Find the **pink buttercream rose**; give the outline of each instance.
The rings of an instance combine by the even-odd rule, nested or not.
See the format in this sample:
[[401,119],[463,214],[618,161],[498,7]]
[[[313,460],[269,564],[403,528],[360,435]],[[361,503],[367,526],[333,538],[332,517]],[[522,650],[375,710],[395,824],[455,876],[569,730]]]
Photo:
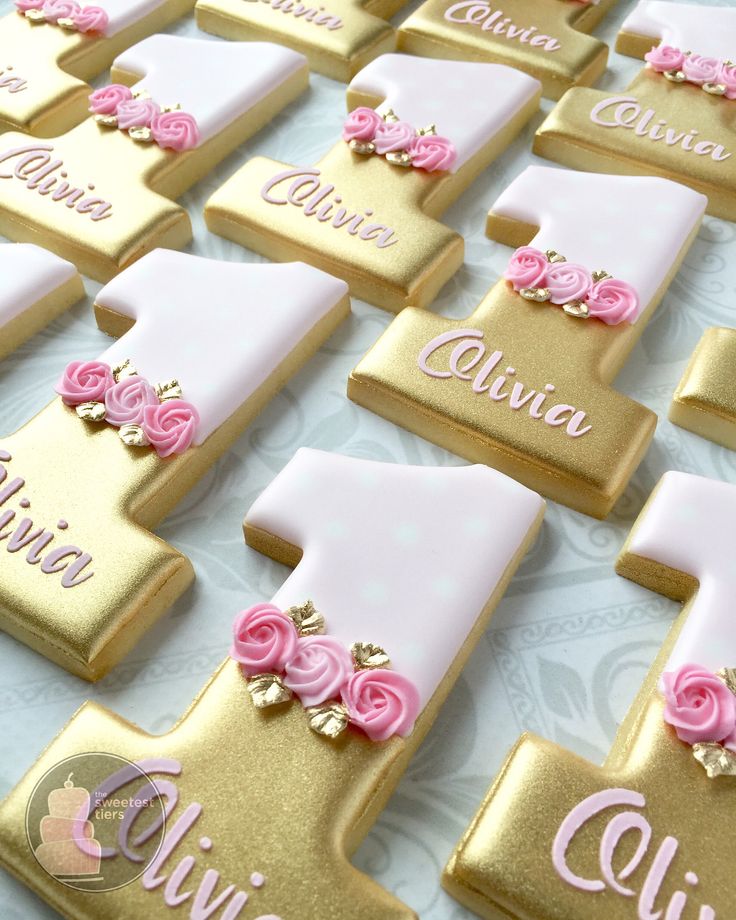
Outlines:
[[190,447],[194,439],[199,421],[199,416],[195,407],[186,401],[179,399],[171,399],[156,405],[145,406],[143,413],[142,428],[147,438],[161,458],[182,453]]
[[342,697],[352,723],[361,728],[372,741],[384,741],[397,734],[404,737],[411,733],[420,709],[419,693],[413,683],[399,673],[385,669],[374,669],[355,672],[342,689]]
[[664,720],[675,728],[678,738],[691,745],[702,742],[719,743],[732,736],[736,727],[736,698],[722,681],[714,674],[695,664],[685,664],[675,672],[668,672],[663,675],[662,682],[665,699]]
[[106,421],[116,427],[129,424],[134,425],[142,425],[145,406],[159,405],[159,400],[153,387],[143,378],[139,376],[131,376],[122,379],[105,392]]
[[266,673],[277,673],[283,671],[287,662],[292,658],[297,648],[298,633],[291,618],[270,603],[260,603],[240,613],[233,624],[233,644],[230,651],[230,656],[239,663],[247,676],[251,677]]
[[46,0],[42,8],[46,22],[56,23],[61,19],[69,19],[79,12],[80,8],[79,4],[73,0]]
[[544,287],[550,291],[550,303],[562,305],[574,301],[584,301],[593,283],[590,272],[584,267],[574,263],[566,262],[558,262],[549,265],[545,276]]
[[114,378],[110,366],[104,362],[90,361],[75,361],[68,364],[55,389],[66,405],[75,406],[88,402],[98,402],[103,400],[107,391],[114,385]]
[[30,10],[35,10],[42,9],[44,4],[45,0],[15,0],[15,5],[19,12],[23,13]]
[[89,96],[89,111],[96,115],[115,115],[119,106],[124,103],[132,99],[132,92],[129,87],[117,84],[112,84],[96,90]]
[[363,142],[371,142],[374,138],[378,127],[384,123],[380,115],[368,107],[358,107],[349,114],[344,124],[342,136],[345,141],[357,140]]
[[666,45],[661,45],[654,47],[645,55],[645,59],[655,71],[661,73],[671,71],[679,71],[683,64],[686,55],[679,49]]
[[189,114],[181,111],[161,112],[152,120],[151,127],[153,138],[160,147],[180,152],[196,147],[200,139],[199,129],[195,118]]
[[529,246],[517,248],[513,254],[502,276],[511,283],[516,291],[526,288],[535,288],[544,286],[545,277],[550,264],[545,254],[536,248]]
[[104,33],[109,24],[109,18],[107,13],[101,7],[93,6],[86,6],[73,14],[72,19],[77,29],[81,32],[86,33],[93,32]]
[[354,666],[351,654],[339,640],[330,636],[313,635],[299,638],[294,655],[286,662],[284,684],[298,696],[305,707],[316,706],[328,700],[340,697],[340,691],[354,671]]
[[689,82],[700,85],[708,83],[716,83],[721,69],[721,61],[715,58],[702,56],[694,53],[685,57],[683,64],[681,69]]
[[155,117],[160,114],[160,106],[151,99],[133,99],[122,103],[117,110],[118,127],[122,130],[127,130],[134,127],[150,127]]
[[435,135],[423,135],[414,137],[408,151],[412,159],[412,166],[429,172],[450,170],[457,159],[457,151],[451,141],[441,136]]
[[723,63],[721,67],[716,83],[724,85],[726,88],[725,97],[730,100],[736,100],[736,64]]
[[632,322],[636,319],[639,308],[639,298],[635,289],[629,283],[613,278],[607,278],[592,285],[586,301],[591,316],[597,318],[610,325],[616,325],[623,322]]
[[398,121],[396,122],[381,122],[377,127],[374,140],[377,153],[381,155],[391,152],[407,150],[415,136],[414,128],[406,122]]

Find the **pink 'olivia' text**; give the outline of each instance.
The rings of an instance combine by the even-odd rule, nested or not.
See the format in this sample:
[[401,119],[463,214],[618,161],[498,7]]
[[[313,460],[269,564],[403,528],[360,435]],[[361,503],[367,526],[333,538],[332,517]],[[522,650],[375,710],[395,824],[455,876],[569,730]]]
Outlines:
[[521,43],[549,52],[555,52],[561,48],[560,42],[550,36],[539,33],[536,26],[525,27],[515,25],[510,18],[505,17],[503,10],[494,10],[486,0],[461,0],[448,7],[444,14],[444,19],[450,22],[477,27],[483,31],[510,40],[517,40]]
[[18,93],[27,89],[27,81],[23,78],[13,73],[13,67],[8,65],[4,70],[0,70],[0,89],[4,89],[13,94]]
[[247,0],[247,2],[258,2],[265,3],[273,9],[286,14],[291,14],[296,18],[301,18],[318,26],[324,26],[329,30],[337,30],[343,27],[343,22],[339,17],[325,11],[323,7],[310,7],[293,0]]

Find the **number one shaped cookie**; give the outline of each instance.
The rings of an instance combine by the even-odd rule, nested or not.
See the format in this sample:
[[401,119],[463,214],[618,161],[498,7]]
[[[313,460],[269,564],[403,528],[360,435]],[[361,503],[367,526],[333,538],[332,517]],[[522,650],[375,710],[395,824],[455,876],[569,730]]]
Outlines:
[[225,263],[158,249],[104,288],[96,300],[97,322],[106,333],[123,336],[96,362],[72,362],[57,385],[58,398],[13,436],[0,440],[0,625],[11,634],[79,676],[94,680],[105,674],[187,587],[194,576],[189,560],[149,532],[238,435],[271,396],[323,342],[350,310],[345,284],[301,263],[280,266]]
[[[256,502],[244,522],[248,542],[282,562],[298,565],[269,605],[262,604],[239,617],[232,659],[221,666],[180,723],[164,737],[151,737],[92,702],[85,705],[0,808],[0,861],[70,920],[168,918],[177,903],[181,917],[276,920],[411,920],[415,914],[347,861],[370,828],[437,713],[540,524],[545,505],[538,495],[485,467],[433,468],[383,464],[301,449]],[[91,895],[64,887],[37,864],[24,832],[29,791],[49,766],[75,754],[101,749],[137,763],[164,758],[164,770],[154,764],[153,779],[175,782],[165,844],[140,880],[120,890]],[[262,686],[294,688],[295,700],[259,710]],[[129,840],[141,838],[150,818],[134,823]],[[287,671],[281,684],[260,670]],[[351,721],[337,738],[329,723]],[[263,887],[254,893],[249,883],[253,872]],[[201,910],[221,896],[220,910]],[[285,610],[295,616],[303,638],[298,635]]]
[[661,176],[679,181],[708,196],[710,214],[736,220],[736,67],[731,62],[736,55],[736,9],[657,1],[640,3],[624,24],[617,48],[622,51],[648,59],[645,67],[626,90],[614,93],[578,88],[570,90],[536,133],[534,152],[576,168]]
[[408,0],[330,0],[326,3],[295,0],[198,0],[196,8],[197,24],[204,30],[230,39],[249,40],[257,39],[277,41],[307,56],[311,69],[346,82],[374,58],[396,47],[396,32],[387,21],[405,5]]
[[427,0],[401,24],[399,32],[399,49],[407,52],[432,56],[442,55],[507,64],[531,74],[542,82],[544,95],[557,100],[572,85],[591,85],[604,73],[608,55],[608,46],[587,34],[598,25],[617,0],[600,0],[596,4],[579,0],[507,0],[500,7],[485,0]]
[[307,87],[308,73],[305,58],[288,49],[266,43],[226,43],[156,34],[118,56],[112,70],[113,86],[96,91],[90,98],[91,117],[65,135],[44,141],[13,133],[0,136],[0,232],[14,240],[37,241],[71,261],[85,274],[104,282],[156,246],[179,248],[191,240],[191,225],[187,212],[173,201]]
[[[522,246],[514,253],[504,275],[467,320],[449,320],[424,311],[408,310],[399,315],[349,377],[348,394],[353,400],[466,458],[491,464],[554,499],[593,516],[604,517],[621,494],[651,441],[656,423],[655,413],[613,390],[611,384],[667,288],[700,225],[706,199],[687,188],[662,179],[600,176],[532,166],[526,169],[496,201],[488,218],[488,234],[501,242]],[[653,214],[667,214],[653,226]]]
[[534,920],[686,920],[723,920],[736,912],[733,872],[736,842],[726,822],[733,811],[736,737],[736,672],[729,671],[736,653],[736,629],[733,617],[736,486],[673,471],[664,476],[641,515],[617,564],[619,573],[667,596],[688,603],[619,733],[604,767],[597,767],[547,741],[527,734],[519,741],[448,866],[444,882],[451,893],[483,917]]
[[108,67],[116,55],[144,37],[165,27],[192,8],[194,0],[102,0],[94,6],[72,0],[14,0],[15,11],[0,19],[0,130],[19,130],[40,137],[49,137],[69,129],[86,117],[88,96],[91,91],[86,83]]
[[5,357],[25,341],[84,296],[84,287],[81,278],[73,265],[36,246],[28,244],[0,245],[0,359]]
[[425,307],[463,262],[463,237],[437,221],[438,216],[513,139],[537,108],[541,90],[538,81],[513,69],[497,65],[438,61],[399,55],[383,55],[364,68],[348,87],[348,105],[351,110],[342,139],[314,167],[289,165],[262,158],[252,159],[210,198],[205,212],[209,229],[278,261],[299,257],[349,282],[353,295],[396,313],[409,304]]

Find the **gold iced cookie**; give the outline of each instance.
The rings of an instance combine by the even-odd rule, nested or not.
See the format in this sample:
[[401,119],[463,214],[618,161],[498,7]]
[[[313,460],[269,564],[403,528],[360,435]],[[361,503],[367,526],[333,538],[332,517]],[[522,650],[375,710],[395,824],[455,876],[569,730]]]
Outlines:
[[[655,413],[612,389],[612,383],[668,287],[700,226],[706,199],[689,189],[663,179],[602,176],[535,166],[527,168],[500,196],[489,214],[487,232],[495,240],[518,247],[502,277],[468,319],[452,320],[411,308],[397,317],[350,375],[347,395],[358,403],[468,459],[490,464],[561,503],[597,517],[605,517],[625,488],[650,443],[656,423]],[[653,224],[655,214],[667,214],[666,220]]]
[[148,35],[162,29],[192,9],[194,0],[102,0],[101,6],[87,6],[66,0],[15,0],[17,10],[0,19],[0,131],[17,130],[39,137],[53,137],[85,119],[90,88],[86,83],[108,68],[116,55]]
[[725,328],[711,328],[703,335],[675,392],[669,413],[670,420],[677,425],[736,451],[736,387],[734,383],[734,370],[736,366],[736,330]]
[[105,674],[190,584],[194,574],[189,560],[150,532],[233,441],[272,395],[321,345],[350,310],[346,284],[302,263],[279,266],[221,262],[157,249],[102,289],[95,302],[99,328],[120,338],[96,361],[72,362],[59,378],[57,398],[13,436],[0,439],[0,627],[77,675],[94,681]]
[[736,793],[736,670],[736,633],[733,616],[736,486],[674,471],[664,476],[641,515],[619,559],[617,572],[672,599],[687,601],[684,609],[620,731],[602,768],[531,734],[520,739],[446,869],[444,884],[454,896],[484,918],[522,920],[626,920],[691,917],[706,920],[735,916],[736,896],[732,880],[736,843],[727,826]]
[[158,245],[177,249],[187,244],[193,235],[188,213],[170,199],[181,195],[307,87],[308,73],[305,58],[288,49],[265,43],[226,43],[156,34],[116,57],[112,72],[113,84],[95,91],[89,98],[90,117],[67,134],[42,141],[11,132],[0,136],[0,233],[15,240],[38,242],[77,265],[84,274],[104,282]]
[[290,165],[259,157],[248,162],[209,200],[205,212],[210,230],[278,261],[299,258],[348,281],[354,295],[396,313],[409,304],[425,307],[463,262],[463,237],[439,222],[439,216],[513,139],[537,109],[541,87],[535,79],[505,66],[433,60],[399,55],[383,55],[364,68],[348,87],[349,114],[341,140],[314,166]]
[[486,0],[427,0],[401,24],[399,32],[399,49],[411,53],[432,56],[445,56],[507,64],[531,74],[542,82],[544,95],[557,100],[572,85],[592,85],[605,71],[608,54],[607,45],[589,35],[618,0],[600,0],[596,3],[586,3],[579,0],[507,0],[497,3]]
[[[153,737],[93,702],[84,705],[0,806],[0,862],[69,920],[168,920],[174,907],[185,902],[183,917],[277,920],[413,920],[415,913],[350,864],[350,857],[370,829],[438,712],[541,523],[545,503],[531,491],[486,467],[430,468],[378,463],[301,449],[254,504],[244,522],[248,544],[295,569],[270,603],[248,608],[236,620],[231,653],[178,724],[164,736]],[[102,875],[84,890],[62,883],[34,859],[35,825],[27,832],[27,810],[37,783],[49,769],[75,758],[78,763],[89,751],[122,757],[146,771],[168,801],[166,832],[159,855],[146,850],[145,830],[161,831],[160,815],[140,816],[134,805],[120,836],[102,835],[108,828],[97,820],[94,833],[118,858],[103,860]],[[125,801],[142,784],[134,769],[126,781],[87,776],[86,790],[106,788]],[[133,858],[141,858],[140,878],[116,890],[108,889]],[[87,816],[91,805],[71,806],[65,799],[50,804]],[[44,816],[50,811],[44,798],[33,814]]]
[[647,64],[627,89],[617,92],[575,88],[569,91],[544,122],[535,136],[534,152],[578,169],[661,176],[679,181],[708,196],[710,214],[732,220],[736,218],[736,67],[731,62],[736,56],[736,9],[652,0],[642,0],[623,24],[617,49],[640,57],[646,54]]
[[395,50],[397,34],[387,21],[405,5],[408,0],[330,0],[326,2],[290,0],[198,0],[196,8],[197,23],[201,29],[230,39],[247,40],[273,40],[306,55],[311,69],[346,83],[363,67],[378,55]]

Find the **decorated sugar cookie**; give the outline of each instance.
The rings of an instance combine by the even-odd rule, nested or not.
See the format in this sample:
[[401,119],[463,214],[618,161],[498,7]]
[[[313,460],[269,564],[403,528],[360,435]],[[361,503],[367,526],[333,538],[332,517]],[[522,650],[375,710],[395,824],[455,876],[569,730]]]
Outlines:
[[338,80],[347,81],[374,58],[396,48],[396,34],[388,20],[406,4],[407,0],[336,0],[327,3],[295,0],[198,0],[196,10],[198,26],[204,30],[230,39],[247,40],[259,39],[276,41],[306,55],[312,69]]
[[732,7],[642,0],[624,23],[616,49],[645,59],[647,63],[628,88],[616,92],[572,88],[536,132],[534,152],[576,168],[663,176],[684,183],[709,197],[708,214],[736,220],[736,65],[736,10]]
[[[413,920],[415,913],[349,864],[349,857],[367,833],[437,713],[540,524],[545,506],[540,497],[488,467],[430,468],[383,464],[301,449],[255,503],[245,521],[246,538],[253,547],[297,568],[271,601],[248,606],[235,618],[232,641],[222,636],[223,654],[231,653],[180,722],[164,736],[152,737],[94,703],[85,704],[0,807],[0,862],[69,919],[167,920],[176,906],[181,917],[251,920]],[[46,792],[60,786],[80,764],[87,791],[102,790],[90,801],[83,791],[67,806],[78,818],[79,850],[95,855],[91,838],[104,842],[109,855],[87,886],[39,865],[36,822],[49,814]],[[168,817],[163,838],[160,806],[144,814],[133,804],[117,835],[95,817],[94,804],[113,788],[120,799],[148,787],[130,767],[111,778],[83,769],[92,751],[123,758],[146,772],[164,800]],[[140,879],[109,891],[121,877],[130,878],[132,864]]]
[[21,344],[84,296],[84,287],[80,276],[74,266],[37,246],[29,244],[0,245],[0,358],[7,356]]
[[[675,274],[700,225],[706,199],[689,189],[663,179],[600,176],[535,166],[527,168],[495,202],[488,218],[488,236],[519,248],[511,254],[504,275],[467,320],[452,320],[410,308],[397,317],[349,377],[349,398],[470,460],[488,463],[562,503],[589,514],[604,518],[621,494],[651,441],[656,423],[655,413],[613,390],[611,384]],[[651,215],[666,215],[652,231]]]
[[736,847],[728,825],[736,772],[736,629],[733,616],[736,489],[734,485],[672,471],[664,476],[639,518],[616,566],[620,574],[687,605],[618,734],[605,764],[600,768],[547,741],[527,733],[517,744],[446,869],[445,884],[452,894],[482,917],[545,920],[655,920],[725,920],[736,913],[736,891],[731,881]]
[[0,440],[0,627],[79,676],[96,680],[125,655],[143,633],[186,588],[194,577],[190,561],[149,532],[226,448],[281,385],[320,346],[349,311],[346,284],[299,262],[282,266],[221,262],[157,249],[104,288],[95,301],[101,330],[122,337],[95,361],[73,361],[59,372],[56,400],[14,435]]
[[348,114],[341,139],[315,166],[285,164],[261,157],[250,160],[207,202],[207,224],[212,231],[276,260],[301,258],[349,282],[352,294],[396,313],[407,305],[426,306],[463,262],[463,237],[440,223],[437,217],[507,145],[537,109],[541,87],[535,79],[505,66],[431,60],[399,55],[384,55],[365,67],[348,88]]
[[89,118],[63,136],[41,141],[15,133],[0,135],[0,227],[5,235],[18,240],[41,240],[47,248],[74,262],[83,273],[104,282],[156,246],[181,247],[191,240],[191,222],[185,210],[169,199],[184,192],[307,87],[308,73],[304,57],[288,49],[265,43],[226,43],[156,34],[117,56],[112,72],[113,83],[89,95]]
[[431,56],[442,55],[507,64],[527,72],[542,82],[545,95],[556,100],[572,85],[591,85],[604,73],[609,49],[599,40],[588,35],[615,4],[616,0],[509,0],[497,4],[488,0],[426,0],[423,4],[405,20],[399,31],[399,48],[407,52]]
[[682,427],[736,451],[736,387],[734,383],[734,369],[736,365],[736,330],[727,328],[711,328],[704,333],[675,392],[669,413],[669,420]]
[[13,0],[14,11],[0,19],[0,130],[19,130],[38,137],[51,137],[69,129],[86,117],[88,96],[91,91],[87,83],[107,68],[117,54],[143,38],[163,28],[192,9],[195,0],[102,0],[91,5],[81,0]]

